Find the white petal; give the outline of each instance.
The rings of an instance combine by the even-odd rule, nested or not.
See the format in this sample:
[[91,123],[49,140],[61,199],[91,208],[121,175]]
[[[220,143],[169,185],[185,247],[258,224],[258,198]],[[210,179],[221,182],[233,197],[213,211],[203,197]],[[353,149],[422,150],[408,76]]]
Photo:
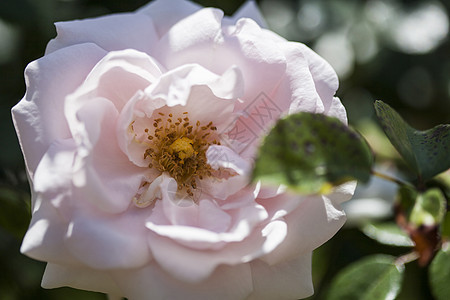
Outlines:
[[42,281],[42,287],[47,288],[56,288],[66,286],[91,291],[101,292],[116,295],[122,295],[123,293],[118,287],[116,283],[108,272],[95,270],[85,267],[68,266],[48,263]]
[[249,18],[255,21],[259,26],[263,28],[267,28],[268,27],[266,22],[260,11],[256,2],[252,0],[248,0],[234,13],[232,17],[228,17],[229,21],[233,23],[234,23],[241,18]]
[[292,260],[283,262],[275,265],[269,265],[260,260],[252,261],[250,264],[252,272],[254,291],[248,299],[249,300],[270,300],[274,299],[285,300],[297,299],[309,297],[313,294],[313,290],[311,272],[311,252],[303,255],[299,256]]
[[[80,262],[68,251],[63,242],[65,234],[67,230],[67,222],[61,218],[61,216],[57,210],[50,203],[47,199],[41,199],[38,201],[42,201],[38,208],[34,212],[28,229],[22,243],[20,251],[28,256],[38,260],[58,263],[62,263],[76,265]],[[39,194],[33,197],[43,197]]]
[[148,211],[131,207],[127,212],[121,215],[116,215],[106,216],[101,214],[89,213],[77,213],[72,218],[67,231],[65,239],[65,245],[73,255],[86,265],[92,268],[99,269],[133,268],[142,266],[149,262],[150,258],[150,252],[146,242],[145,218],[148,217]]
[[288,42],[286,43],[280,43],[279,46],[284,52],[288,62],[285,77],[280,85],[276,95],[274,95],[274,99],[286,99],[291,102],[289,106],[289,112],[294,113],[299,111],[303,111],[315,113],[323,113],[324,109],[324,106],[316,87],[313,76],[311,72],[309,63],[306,58],[303,50],[304,48],[300,43]]
[[78,44],[89,43],[93,43],[107,51],[111,51],[127,49],[135,49],[143,52],[150,53],[153,45],[157,42],[158,37],[152,21],[148,16],[141,14],[126,13],[128,14],[114,14],[90,19],[62,22],[56,23],[57,37],[49,42],[46,50],[46,54],[50,53],[62,48]]
[[113,213],[119,213],[127,209],[140,185],[143,177],[142,169],[132,164],[120,149],[118,145],[115,128],[118,115],[117,111],[112,102],[101,98],[92,99],[80,107],[75,97],[66,105],[66,112],[78,149],[78,155],[75,163],[73,180],[74,184],[80,191],[83,201],[89,201],[103,211]]
[[173,278],[163,270],[153,263],[144,268],[137,270],[126,270],[114,272],[114,277],[119,285],[125,293],[123,294],[130,300],[140,300],[144,299],[161,300],[165,299],[178,300],[229,300],[246,299],[251,292],[252,286],[251,272],[248,264],[241,264],[234,266],[230,266],[220,265],[209,277],[202,281],[197,283],[193,283],[180,281]]
[[212,121],[217,128],[218,132],[225,130],[234,120],[233,110],[238,97],[240,97],[243,90],[243,82],[239,70],[234,67],[232,67],[221,76],[215,74],[196,64],[188,64],[163,74],[160,79],[146,90],[147,101],[150,104],[157,99],[163,99],[170,108],[170,112],[174,115],[182,115],[185,111],[189,113],[189,117],[193,122],[199,121],[205,125]]
[[55,139],[63,139],[71,137],[64,114],[64,98],[78,87],[84,80],[93,67],[105,54],[104,50],[93,44],[82,44],[60,50],[55,52],[29,64],[25,72],[25,78],[27,86],[27,91],[23,99],[12,109],[13,119],[22,148],[31,180],[41,158]]
[[121,111],[123,107],[138,91],[142,91],[154,82],[162,75],[162,68],[156,61],[146,54],[132,49],[110,52],[94,67],[84,82],[70,97],[78,99],[77,102],[87,102],[96,97],[99,97],[107,99],[114,103],[118,111]]
[[196,63],[217,74],[221,74],[233,65],[237,66],[242,72],[245,83],[245,97],[246,103],[243,108],[256,98],[262,91],[269,95],[275,90],[285,71],[285,58],[275,41],[262,38],[261,28],[251,19],[241,19],[233,28],[222,28],[222,23],[223,12],[217,9],[205,8],[193,14],[174,25],[161,39],[157,46],[158,50],[153,55],[169,70],[190,63]]
[[247,161],[240,157],[239,155],[229,148],[225,146],[215,145],[211,145],[208,149],[206,155],[208,163],[213,169],[217,169],[221,168],[230,169],[240,175],[247,175],[250,171],[251,164]]
[[340,98],[334,97],[332,102],[328,109],[324,111],[325,114],[329,116],[335,117],[342,121],[345,124],[349,123],[348,122],[346,111],[345,107],[344,107],[339,99]]
[[306,46],[301,44],[303,54],[308,62],[309,68],[312,75],[317,92],[322,100],[326,112],[332,103],[333,98],[339,86],[339,83],[337,75],[335,71],[327,61],[326,61],[316,53]]
[[136,12],[150,16],[154,23],[159,36],[163,36],[174,24],[193,13],[202,8],[201,6],[195,3],[189,1],[181,0],[156,0],[151,2],[145,6],[140,9]]
[[288,225],[288,230],[286,238],[274,251],[261,258],[272,266],[282,261],[292,259],[297,256],[311,252],[328,240],[338,231],[345,221],[345,214],[337,203],[324,196],[311,196],[304,199],[296,209],[285,216],[284,219]]

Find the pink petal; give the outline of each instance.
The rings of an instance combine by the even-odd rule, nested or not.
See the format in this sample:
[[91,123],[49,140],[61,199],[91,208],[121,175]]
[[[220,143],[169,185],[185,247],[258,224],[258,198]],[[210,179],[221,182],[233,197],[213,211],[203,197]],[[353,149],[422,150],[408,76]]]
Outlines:
[[261,235],[252,235],[245,240],[239,243],[228,243],[226,247],[219,250],[202,251],[195,249],[184,247],[177,242],[168,238],[156,236],[155,234],[151,234],[148,241],[151,250],[155,259],[162,268],[172,276],[182,281],[194,283],[200,282],[208,278],[220,264],[236,265],[248,262],[261,255],[261,248],[265,240]]
[[300,44],[303,53],[308,63],[310,71],[313,77],[317,92],[322,100],[325,110],[328,110],[333,100],[336,90],[338,89],[339,83],[336,73],[329,63],[326,61],[316,53],[306,46],[302,44]]
[[[188,206],[178,205],[171,199],[167,199],[168,195],[165,191],[162,191],[163,197],[162,201],[156,203],[151,216],[146,223],[147,228],[161,236],[168,237],[178,242],[187,247],[195,249],[218,249],[223,247],[227,243],[241,241],[250,235],[256,226],[268,216],[261,207],[253,205],[234,210],[229,210],[230,215],[225,211],[219,208],[216,204],[209,200],[200,200],[199,205],[192,205]],[[268,237],[265,233],[263,236]]]
[[137,11],[139,13],[147,15],[152,19],[159,37],[163,36],[174,24],[193,13],[202,8],[201,6],[195,3],[189,1],[179,0],[156,0],[151,2]]
[[35,174],[36,174],[32,195],[32,217],[29,228],[24,238],[21,248],[21,252],[35,259],[57,263],[75,264],[79,264],[77,259],[68,251],[63,242],[67,230],[68,220],[73,212],[65,212],[64,207],[70,199],[72,188],[72,167],[76,152],[76,146],[73,140],[64,140],[62,141],[55,141],[51,146],[40,162]]
[[345,214],[340,207],[339,204],[332,201],[324,196],[311,196],[304,199],[296,209],[283,218],[289,226],[289,229],[285,240],[272,252],[261,258],[272,266],[282,261],[288,260],[303,254],[310,252],[318,247],[333,236],[345,222]]
[[124,105],[135,95],[137,91],[142,91],[154,82],[161,76],[162,72],[158,63],[146,54],[130,49],[125,50],[110,52],[94,67],[84,82],[76,92],[71,95],[71,98],[78,98],[78,101],[90,101],[92,98],[99,97],[105,98],[114,103],[118,111],[121,111]]
[[102,292],[114,295],[122,295],[122,291],[118,287],[112,276],[108,272],[96,270],[83,266],[84,267],[79,267],[68,265],[63,265],[48,263],[42,281],[42,287],[50,289],[51,288],[56,288],[66,286],[91,291]]
[[174,25],[161,39],[157,47],[159,51],[154,54],[161,63],[169,69],[175,68],[190,63],[197,63],[216,74],[220,74],[235,64],[241,71],[245,82],[245,98],[247,105],[262,92],[270,93],[276,88],[285,71],[285,57],[273,41],[260,38],[261,28],[253,21],[249,19],[241,19],[235,27],[222,29],[222,23],[223,12],[217,9],[207,8],[198,11]]
[[27,85],[27,91],[23,99],[12,109],[13,119],[22,148],[30,177],[33,181],[33,175],[40,160],[53,140],[71,137],[64,115],[64,98],[78,87],[84,80],[95,64],[105,55],[104,51],[94,44],[82,44],[57,51],[29,64],[25,72],[25,78]]
[[[209,177],[201,181],[201,186],[202,192],[215,198],[216,199],[224,200],[246,187],[249,183],[249,173],[251,170],[251,165],[249,161],[245,160],[228,147],[219,145],[211,145],[208,149],[206,155],[209,164],[213,169],[218,170],[217,175],[218,177]],[[220,174],[227,174],[227,172],[233,174],[233,176],[220,178]]]
[[272,95],[272,99],[283,108],[287,106],[291,114],[299,111],[304,111],[316,113],[323,113],[324,107],[322,100],[316,88],[315,81],[310,69],[311,68],[304,52],[305,47],[298,43],[290,42],[280,43],[279,46],[283,51],[288,61],[287,68],[285,76],[276,93]]
[[142,266],[149,262],[150,258],[150,252],[146,242],[145,220],[148,216],[148,211],[132,207],[121,215],[105,215],[97,213],[87,212],[80,212],[75,214],[71,220],[65,239],[65,245],[73,255],[86,265],[92,268],[99,269],[133,268]]
[[217,145],[211,145],[208,149],[206,155],[208,162],[211,167],[216,170],[220,168],[229,169],[240,175],[249,175],[250,170],[251,166],[250,162],[243,159],[239,155],[229,148],[225,146]]
[[150,53],[153,45],[157,42],[158,37],[152,21],[148,16],[141,14],[130,13],[126,14],[115,14],[96,18],[56,23],[57,37],[49,42],[46,51],[46,55],[59,49],[78,44],[89,43],[93,43],[107,51],[111,51],[127,49],[135,49],[146,53]]
[[354,193],[357,185],[357,181],[352,181],[338,186],[334,188],[332,193],[326,196],[333,202],[339,204],[346,201],[350,200]]
[[251,272],[248,264],[241,264],[234,266],[221,265],[206,279],[197,283],[184,282],[173,278],[158,266],[154,263],[139,270],[126,270],[114,272],[114,277],[120,288],[124,291],[124,295],[130,300],[134,300],[149,299],[149,294],[151,294],[151,299],[192,300],[204,299],[227,300],[246,299],[251,292],[252,286]]
[[162,268],[180,280],[192,282],[198,282],[208,277],[219,264],[236,264],[248,262],[252,259],[266,254],[271,251],[282,241],[285,234],[285,226],[282,222],[276,223],[265,228],[256,228],[267,216],[262,207],[250,206],[228,212],[232,215],[234,224],[227,232],[221,232],[217,233],[199,228],[192,228],[174,225],[158,225],[152,218],[162,216],[157,202],[146,226],[153,231],[149,238],[149,245],[156,260]]
[[93,99],[80,107],[76,98],[71,98],[66,107],[66,112],[74,136],[77,143],[78,153],[74,168],[74,183],[82,195],[85,201],[89,201],[103,211],[111,213],[118,213],[126,210],[139,187],[143,177],[142,169],[132,164],[120,149],[118,145],[115,130],[118,114],[116,109],[110,101],[102,98]]
[[[148,167],[148,161],[145,160],[143,155],[148,147],[148,144],[144,142],[147,138],[144,133],[145,128],[148,127],[149,121],[148,117],[151,116],[154,110],[160,108],[166,103],[161,99],[148,99],[144,92],[138,91],[125,105],[118,118],[116,128],[118,144],[120,148],[127,156],[129,160],[137,166],[144,167]],[[133,124],[131,129],[130,124]],[[159,171],[157,175],[159,176]]]
[[300,299],[308,297],[313,294],[313,290],[311,274],[311,253],[309,253],[297,257],[292,260],[279,263],[271,266],[260,260],[255,260],[250,263],[252,274],[253,284],[254,290],[248,300],[268,300],[277,299],[281,300]]
[[61,218],[58,212],[42,194],[33,195],[33,201],[41,202],[34,212],[27,232],[23,240],[20,251],[28,256],[38,260],[58,263],[62,263],[75,265],[79,264],[78,260],[68,251],[63,242],[67,229],[67,222]]
[[332,102],[328,109],[324,111],[324,115],[325,114],[329,116],[335,117],[342,121],[345,124],[349,123],[348,122],[346,110],[339,99],[340,98],[334,97]]
[[298,207],[304,199],[304,198],[298,195],[292,194],[288,193],[284,193],[265,198],[261,198],[258,194],[257,202],[263,206],[269,214],[269,219],[273,220],[281,218],[290,213]]
[[220,76],[209,71],[198,65],[190,64],[170,71],[164,74],[154,83],[146,89],[144,93],[138,92],[125,106],[120,115],[118,123],[118,136],[120,148],[128,155],[129,160],[142,167],[148,166],[148,162],[144,158],[145,151],[148,147],[146,130],[156,117],[152,113],[157,109],[167,114],[171,114],[175,117],[183,116],[183,112],[188,112],[188,116],[193,125],[198,121],[205,126],[212,120],[219,133],[226,129],[234,120],[233,110],[237,99],[243,91],[242,80],[239,70],[232,67]]
[[54,194],[54,196],[57,196],[68,193],[72,187],[72,180],[73,172],[72,168],[76,157],[76,145],[72,138],[65,140],[57,140],[52,143],[40,162],[36,170],[33,188],[35,192],[40,193]]
[[240,18],[249,18],[255,21],[259,26],[263,28],[267,28],[268,27],[266,22],[260,11],[256,2],[252,0],[248,0],[230,17],[225,17],[225,19],[229,20],[232,24],[237,22]]
[[[177,185],[174,179],[164,174],[159,178],[163,178],[160,184],[160,188],[162,199],[156,205],[153,211],[153,214],[157,214],[160,209],[167,221],[165,224],[170,226],[177,225],[189,227],[195,227],[216,233],[220,233],[226,231],[230,225],[230,216],[211,200],[203,198],[203,195],[199,195],[198,205],[190,199],[185,199],[181,196],[177,194]],[[160,221],[156,223],[162,224]],[[150,218],[150,224],[152,219]]]
[[[202,66],[197,64],[188,64],[179,67],[168,72],[161,76],[158,82],[151,86],[145,93],[150,97],[157,98],[159,97],[165,99],[168,106],[172,107],[178,105],[187,105],[189,101],[189,93],[192,87],[197,86],[208,86],[214,96],[224,99],[235,99],[242,96],[244,89],[242,76],[239,69],[232,65],[220,75],[213,73]],[[190,100],[197,106],[206,104],[200,98]]]

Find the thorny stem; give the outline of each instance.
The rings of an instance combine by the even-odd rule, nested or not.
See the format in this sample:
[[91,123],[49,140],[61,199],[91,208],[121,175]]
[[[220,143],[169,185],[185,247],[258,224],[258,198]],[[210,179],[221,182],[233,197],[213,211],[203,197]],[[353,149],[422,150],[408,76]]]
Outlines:
[[373,175],[383,179],[386,180],[393,182],[401,186],[408,186],[413,187],[413,185],[409,183],[393,177],[383,173],[378,172],[378,171],[373,170],[371,171],[372,175]]

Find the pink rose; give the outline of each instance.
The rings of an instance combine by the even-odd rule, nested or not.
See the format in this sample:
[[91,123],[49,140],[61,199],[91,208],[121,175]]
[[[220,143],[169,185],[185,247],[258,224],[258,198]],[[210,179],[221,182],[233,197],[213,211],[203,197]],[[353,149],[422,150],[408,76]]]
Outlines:
[[21,249],[29,257],[48,262],[41,286],[47,288],[67,286],[135,299],[297,299],[313,294],[311,275],[311,252],[335,234],[346,218],[339,204],[351,196],[354,185],[342,186],[332,194],[302,197],[284,192],[283,188],[271,189],[248,183],[257,144],[262,135],[281,114],[306,111],[336,116],[346,123],[345,109],[334,95],[339,83],[335,73],[325,61],[303,44],[287,41],[264,27],[264,22],[253,2],[249,2],[231,17],[223,17],[223,11],[180,0],[153,2],[134,13],[113,15],[87,20],[57,23],[57,37],[49,43],[43,57],[29,64],[26,70],[27,93],[13,109],[13,117],[24,155],[33,192],[32,219]]

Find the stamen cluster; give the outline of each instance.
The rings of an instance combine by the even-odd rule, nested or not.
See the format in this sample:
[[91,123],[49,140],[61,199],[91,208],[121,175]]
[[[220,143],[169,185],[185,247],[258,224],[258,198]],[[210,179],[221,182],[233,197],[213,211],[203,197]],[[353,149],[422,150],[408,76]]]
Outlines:
[[212,121],[205,125],[198,121],[192,125],[187,112],[183,112],[181,116],[174,117],[172,113],[166,114],[162,112],[158,112],[157,117],[153,119],[153,128],[145,128],[149,145],[144,154],[144,158],[149,160],[148,168],[155,168],[162,172],[166,172],[177,181],[179,190],[185,190],[188,195],[193,196],[193,189],[197,189],[197,179],[202,179],[206,176],[212,176],[211,167],[207,162],[206,151],[211,144],[221,145],[218,139],[217,130]]

